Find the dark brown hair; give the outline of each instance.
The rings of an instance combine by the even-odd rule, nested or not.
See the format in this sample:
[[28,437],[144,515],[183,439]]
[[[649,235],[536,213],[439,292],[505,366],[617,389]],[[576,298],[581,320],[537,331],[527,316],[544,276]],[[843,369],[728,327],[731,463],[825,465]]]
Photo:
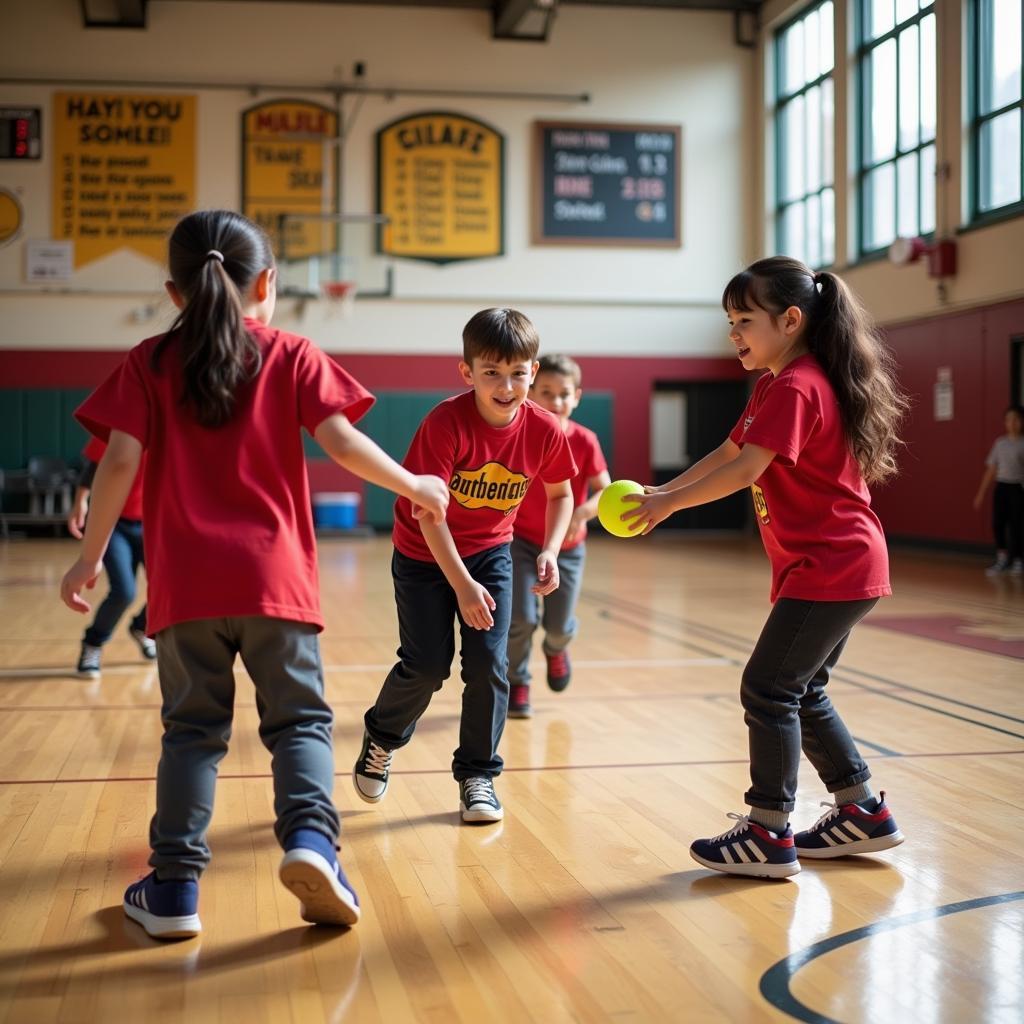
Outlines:
[[897,472],[895,453],[901,442],[896,431],[910,403],[896,384],[893,359],[860,303],[841,279],[828,271],[815,273],[798,260],[780,255],[755,262],[731,280],[723,292],[722,308],[749,311],[755,306],[767,311],[773,320],[793,305],[801,310],[806,321],[805,338],[809,351],[815,356],[825,372],[837,398],[847,439],[864,479],[869,483],[883,481]]
[[540,357],[538,375],[545,372],[558,374],[571,378],[577,390],[581,386],[582,374],[578,363],[568,356],[561,354],[549,354]]
[[492,357],[497,361],[510,362],[532,362],[536,359],[539,348],[539,337],[531,321],[522,313],[510,308],[492,308],[480,311],[472,317],[463,330],[463,357],[465,362],[471,365],[474,358]]
[[169,240],[169,268],[172,281],[186,303],[153,354],[153,365],[156,370],[164,348],[173,340],[180,354],[184,383],[181,402],[190,408],[200,425],[216,429],[232,417],[238,387],[257,376],[262,363],[259,348],[244,326],[243,300],[261,272],[275,264],[268,237],[255,223],[232,211],[212,210],[192,213],[178,222]]

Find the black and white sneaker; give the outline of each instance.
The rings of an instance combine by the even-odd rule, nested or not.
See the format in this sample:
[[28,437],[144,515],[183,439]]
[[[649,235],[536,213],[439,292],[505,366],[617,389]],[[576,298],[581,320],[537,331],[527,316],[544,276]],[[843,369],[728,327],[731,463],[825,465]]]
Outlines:
[[460,811],[463,822],[497,822],[503,819],[503,808],[496,795],[492,779],[488,777],[473,777],[459,781],[460,793]]
[[147,636],[144,630],[133,628],[129,628],[129,634],[138,646],[143,657],[148,660],[155,660],[157,656],[156,644],[151,638]]
[[377,803],[385,796],[388,786],[390,769],[394,751],[377,744],[364,732],[362,749],[353,769],[353,781],[357,794],[364,802]]
[[79,677],[93,679],[99,678],[101,673],[101,648],[82,642],[80,656],[76,670]]

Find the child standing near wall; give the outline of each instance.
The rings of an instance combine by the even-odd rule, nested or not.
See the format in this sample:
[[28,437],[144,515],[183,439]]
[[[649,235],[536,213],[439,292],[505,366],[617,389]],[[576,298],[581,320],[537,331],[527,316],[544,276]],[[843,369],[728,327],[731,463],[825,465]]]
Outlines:
[[571,662],[567,648],[578,630],[575,615],[585,562],[587,522],[596,516],[600,493],[611,481],[597,435],[570,419],[582,396],[580,366],[568,356],[554,354],[541,357],[530,395],[533,401],[557,417],[579,472],[571,484],[575,508],[558,559],[560,584],[556,591],[541,598],[536,565],[545,535],[546,502],[539,489],[530,489],[517,516],[511,550],[513,565],[512,617],[508,643],[510,695],[508,717],[526,718],[531,716],[529,661],[533,635],[540,622],[544,629],[543,651],[547,664],[547,684],[555,692],[564,691],[571,681]]
[[[140,467],[113,531],[102,561],[110,583],[110,591],[97,610],[94,620],[84,633],[76,672],[82,678],[99,678],[101,671],[102,647],[109,641],[119,620],[135,599],[137,570],[144,565],[142,526],[143,488],[144,468]],[[83,452],[85,462],[79,478],[67,523],[69,531],[76,539],[82,540],[88,510],[89,496],[97,466],[106,448],[105,442],[92,437]],[[146,608],[144,605],[129,623],[129,633],[145,659],[151,660],[156,658],[155,642],[146,634]]]
[[546,502],[546,532],[536,562],[539,594],[549,594],[559,586],[557,555],[573,511],[569,480],[576,472],[570,449],[556,419],[526,398],[537,369],[538,335],[524,314],[510,309],[487,309],[475,315],[463,330],[462,378],[471,390],[441,403],[426,416],[412,442],[404,464],[413,471],[435,474],[449,481],[451,498],[445,523],[413,520],[409,501],[396,500],[392,570],[400,631],[399,660],[386,678],[374,706],[366,711],[364,742],[352,776],[358,796],[374,804],[386,795],[394,751],[408,743],[431,698],[450,673],[455,650],[454,619],[460,626],[463,689],[460,740],[451,768],[459,786],[461,819],[467,822],[496,822],[504,815],[492,782],[504,765],[498,751],[508,706],[507,639],[511,611],[512,565],[509,549],[516,513],[530,487],[542,488]]
[[[643,496],[631,496],[638,508],[621,517],[646,533],[673,512],[707,503],[749,486],[772,571],[772,610],[743,674],[741,694],[749,736],[751,786],[745,797],[750,814],[729,814],[738,825],[717,837],[694,841],[690,855],[702,865],[725,873],[782,878],[800,871],[799,857],[817,859],[885,850],[904,841],[881,792],[877,799],[868,783],[871,773],[826,693],[826,685],[853,628],[890,589],[886,543],[866,485],[895,474],[896,427],[907,402],[896,388],[885,351],[861,308],[840,278],[828,272],[815,273],[797,260],[777,256],[756,262],[729,282],[722,297],[738,359],[746,370],[764,370],[741,419],[723,444],[678,477]],[[801,746],[835,801],[813,826],[794,835],[788,823],[795,801]]]
[[321,630],[316,549],[301,432],[304,427],[334,460],[362,477],[406,496],[417,514],[442,523],[448,496],[444,481],[407,472],[352,426],[374,401],[370,394],[307,339],[272,329],[276,272],[267,236],[250,220],[228,211],[204,211],[184,217],[170,237],[168,291],[180,313],[168,333],[143,341],[76,413],[85,427],[110,443],[98,467],[81,556],[62,581],[61,597],[74,611],[89,611],[79,592],[97,577],[106,545],[146,451],[145,534],[150,561],[149,632],[156,636],[164,732],[150,836],[152,873],[126,889],[123,910],[156,938],[179,938],[199,934],[198,879],[210,860],[206,834],[212,813],[217,767],[228,747],[235,689],[234,662],[239,654],[256,688],[261,738],[272,755],[277,839],[285,850],[280,879],[302,902],[302,916],[309,922],[352,925],[359,917],[359,902],[335,856],[340,821],[333,803],[332,711],[325,700],[318,634]]
[[973,502],[974,509],[979,510],[990,485],[995,484],[993,496],[992,525],[996,548],[996,562],[985,571],[989,575],[1005,574],[1024,575],[1024,410],[1019,406],[1010,406],[1006,411],[1004,419],[1006,433],[995,440],[986,460],[986,469]]

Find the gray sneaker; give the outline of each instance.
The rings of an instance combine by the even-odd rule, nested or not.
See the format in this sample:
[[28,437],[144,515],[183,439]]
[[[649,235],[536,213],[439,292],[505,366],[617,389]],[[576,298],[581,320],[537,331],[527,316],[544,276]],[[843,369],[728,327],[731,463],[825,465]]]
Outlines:
[[394,752],[376,743],[364,732],[362,749],[353,769],[353,782],[358,796],[364,801],[370,803],[377,803],[386,795],[389,779],[389,774]]
[[79,677],[93,679],[99,678],[101,673],[101,648],[82,642],[80,656],[76,670]]
[[503,808],[496,795],[492,779],[488,777],[473,777],[459,781],[460,793],[460,811],[463,822],[497,822],[503,819]]

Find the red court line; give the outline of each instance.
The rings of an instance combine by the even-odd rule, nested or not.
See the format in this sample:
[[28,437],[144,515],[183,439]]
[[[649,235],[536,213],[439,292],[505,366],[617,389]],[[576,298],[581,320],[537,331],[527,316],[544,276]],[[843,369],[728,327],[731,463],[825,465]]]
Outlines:
[[[502,774],[555,771],[622,770],[687,767],[698,767],[749,763],[747,758],[634,763],[506,767]],[[0,786],[21,785],[42,785],[156,782],[155,776],[135,777],[103,777],[68,779],[0,779]],[[920,759],[950,757],[981,757],[1015,755],[1024,755],[1023,749],[992,751],[933,752],[901,754],[873,754],[874,759]],[[272,772],[245,774],[222,774],[217,777],[219,781],[243,781],[265,779],[272,779]],[[392,771],[391,776],[450,775],[450,768],[438,768],[400,771]],[[335,778],[349,778],[351,771],[335,772]]]

